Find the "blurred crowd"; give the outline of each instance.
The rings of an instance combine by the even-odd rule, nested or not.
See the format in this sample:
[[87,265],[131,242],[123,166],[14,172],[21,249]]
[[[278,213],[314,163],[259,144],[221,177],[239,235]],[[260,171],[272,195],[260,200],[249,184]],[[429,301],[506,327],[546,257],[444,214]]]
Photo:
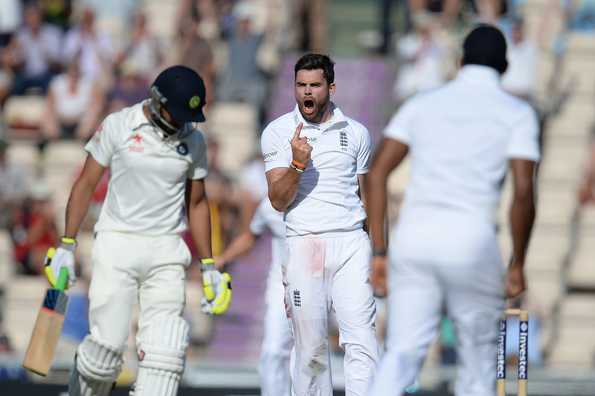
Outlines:
[[[29,275],[42,274],[44,252],[58,241],[61,214],[56,211],[47,175],[47,148],[57,140],[85,143],[106,115],[145,99],[150,84],[162,69],[173,64],[182,64],[194,69],[203,77],[207,90],[207,113],[219,103],[244,103],[257,115],[253,133],[255,142],[265,118],[269,87],[284,50],[327,50],[321,46],[326,33],[320,30],[312,34],[307,28],[311,22],[324,17],[322,11],[313,15],[311,5],[326,2],[277,0],[206,0],[146,1],[0,0],[0,92],[0,227],[10,238],[12,250],[10,261],[14,261],[16,274]],[[210,172],[207,186],[211,204],[214,254],[219,254],[241,224],[246,224],[262,193],[254,194],[254,184],[262,185],[265,177],[258,161],[245,167],[244,175],[228,175],[219,165],[219,143],[213,134],[207,134]],[[10,161],[7,153],[12,142],[28,141],[37,151],[33,169],[29,169],[19,161]],[[95,193],[83,231],[91,232],[106,194],[107,176]],[[3,335],[0,315],[0,350],[10,349],[8,339]],[[304,20],[301,24],[288,24],[291,19]],[[236,178],[244,182],[233,183]]]
[[[283,54],[289,51],[329,51],[329,0],[182,0],[169,2],[130,0],[99,1],[49,0],[0,0],[0,227],[10,235],[17,274],[40,275],[46,248],[56,245],[60,234],[50,188],[44,178],[44,158],[48,145],[57,140],[73,140],[84,143],[107,114],[147,98],[148,87],[160,70],[169,65],[183,64],[199,72],[207,87],[207,111],[219,103],[239,102],[250,105],[257,116],[254,140],[266,121],[272,84]],[[535,98],[540,50],[551,50],[552,18],[567,11],[560,2],[550,1],[535,30],[528,31],[522,1],[488,0],[410,0],[406,2],[379,0],[378,39],[373,52],[395,60],[397,71],[393,92],[396,107],[413,94],[440,86],[456,74],[461,34],[466,25],[479,21],[499,24],[509,39],[509,68],[503,79],[506,90],[540,107]],[[220,145],[215,135],[207,135],[210,170],[207,185],[213,223],[213,254],[218,255],[235,234],[247,224],[257,204],[266,194],[263,165],[258,155],[237,174],[228,174],[220,165]],[[39,152],[34,175],[19,164],[8,160],[6,154],[12,140],[29,139]],[[107,176],[96,192],[84,231],[91,232],[106,194]],[[452,330],[447,321],[444,326],[442,361],[452,361]],[[581,198],[585,203],[593,199],[594,165],[585,177],[591,187],[582,187]],[[172,7],[171,19],[161,20],[154,9]],[[10,349],[9,340],[3,335],[0,315],[0,352]]]

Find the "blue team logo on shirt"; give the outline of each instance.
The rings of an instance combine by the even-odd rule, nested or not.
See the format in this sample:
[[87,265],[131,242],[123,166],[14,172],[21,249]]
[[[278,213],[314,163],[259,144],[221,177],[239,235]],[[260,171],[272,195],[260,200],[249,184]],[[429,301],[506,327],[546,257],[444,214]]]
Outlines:
[[186,143],[180,143],[176,148],[177,152],[181,155],[187,155],[189,151]]

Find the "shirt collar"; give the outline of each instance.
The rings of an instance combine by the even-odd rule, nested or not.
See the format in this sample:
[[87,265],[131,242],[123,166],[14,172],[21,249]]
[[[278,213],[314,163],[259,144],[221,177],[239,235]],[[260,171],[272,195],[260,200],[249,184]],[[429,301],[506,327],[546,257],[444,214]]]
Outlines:
[[129,118],[128,119],[128,126],[131,130],[135,131],[140,128],[144,126],[148,126],[152,127],[157,134],[164,140],[172,141],[176,141],[184,138],[191,134],[194,128],[193,123],[186,123],[183,128],[182,132],[173,137],[170,137],[166,135],[148,120],[144,112],[143,107],[146,102],[147,104],[149,100],[145,100],[133,106],[133,109]]
[[332,115],[331,119],[321,124],[311,123],[305,120],[300,112],[297,103],[294,109],[294,120],[296,124],[303,123],[304,128],[318,129],[324,131],[331,129],[339,124],[343,124],[347,122],[346,118],[342,112],[335,104],[331,102],[331,107]]
[[457,79],[476,84],[482,84],[496,86],[500,86],[500,74],[496,70],[492,68],[487,66],[475,65],[464,65],[460,70],[458,74]]
[[144,104],[148,102],[148,100],[135,104],[132,113],[129,119],[129,126],[133,131],[145,125],[151,125],[150,121],[147,118],[144,113],[143,108]]

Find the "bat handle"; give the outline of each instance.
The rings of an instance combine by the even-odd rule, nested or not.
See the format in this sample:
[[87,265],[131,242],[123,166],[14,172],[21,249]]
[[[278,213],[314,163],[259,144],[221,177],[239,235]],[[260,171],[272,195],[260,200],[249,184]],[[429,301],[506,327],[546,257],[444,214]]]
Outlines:
[[56,289],[60,290],[62,291],[66,289],[68,283],[69,273],[68,274],[68,269],[64,267],[61,267],[57,283],[56,284]]

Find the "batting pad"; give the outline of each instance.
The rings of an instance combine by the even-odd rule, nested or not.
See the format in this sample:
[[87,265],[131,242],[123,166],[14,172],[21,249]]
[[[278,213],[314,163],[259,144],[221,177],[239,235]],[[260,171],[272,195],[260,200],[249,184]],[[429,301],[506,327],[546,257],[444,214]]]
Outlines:
[[176,396],[182,373],[184,369],[186,349],[188,345],[188,336],[189,328],[185,320],[179,317],[172,317],[154,321],[143,335],[139,347],[139,370],[133,396]]
[[69,396],[107,396],[112,388],[115,381],[120,372],[123,361],[121,351],[93,338],[90,334],[83,341],[78,349],[74,367],[69,384]]

